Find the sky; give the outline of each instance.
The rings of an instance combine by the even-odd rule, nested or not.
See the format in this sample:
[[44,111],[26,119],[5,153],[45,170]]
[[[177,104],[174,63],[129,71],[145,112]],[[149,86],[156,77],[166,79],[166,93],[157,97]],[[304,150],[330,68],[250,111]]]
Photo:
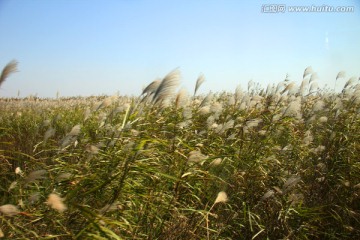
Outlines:
[[[346,71],[346,78],[337,80],[336,86],[342,87],[348,78],[360,75],[360,0],[314,0],[310,1],[278,0],[254,0],[250,1],[230,0],[104,0],[0,0],[0,70],[12,59],[19,61],[18,72],[12,75],[0,87],[0,97],[25,97],[31,95],[42,97],[73,96],[108,95],[115,94],[137,96],[147,84],[178,67],[181,72],[181,86],[192,93],[199,74],[204,74],[206,80],[199,90],[199,94],[209,92],[234,91],[239,84],[246,91],[248,81],[258,82],[264,87],[271,83],[277,83],[285,79],[287,73],[290,79],[300,84],[305,67],[311,66],[319,76],[318,85],[333,88],[338,71]],[[354,7],[352,12],[291,12],[290,8],[295,5],[300,7],[323,6],[333,7],[344,6]],[[286,6],[283,12],[269,12],[272,4]]]

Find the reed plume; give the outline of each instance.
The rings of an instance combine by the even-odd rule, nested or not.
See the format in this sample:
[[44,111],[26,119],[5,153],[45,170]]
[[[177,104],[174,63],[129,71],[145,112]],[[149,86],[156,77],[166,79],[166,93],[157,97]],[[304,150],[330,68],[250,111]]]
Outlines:
[[0,77],[0,86],[2,85],[9,76],[13,73],[17,72],[17,68],[18,62],[15,60],[13,60],[10,62],[4,67]]
[[228,197],[226,193],[227,192],[222,191],[218,193],[217,197],[214,202],[212,206],[210,208],[207,214],[206,215],[206,222],[207,238],[208,240],[210,239],[209,226],[209,215],[214,206],[218,203],[226,203],[228,201]]
[[312,73],[310,78],[309,83],[313,82],[314,81],[319,78],[317,73]]
[[290,82],[292,83],[289,83],[281,93],[282,94],[284,94],[286,91],[291,92],[291,90],[292,90],[296,87],[295,82]]
[[175,101],[175,104],[176,108],[184,107],[187,104],[188,100],[188,94],[185,88],[182,88],[177,94]]
[[310,74],[312,74],[314,72],[311,66],[310,66],[306,68],[304,72],[303,77],[304,78]]
[[213,98],[213,94],[211,91],[202,101],[199,106],[199,108],[209,105],[211,101]]
[[200,74],[197,80],[194,92],[194,96],[195,96],[197,91],[198,91],[199,88],[205,80],[205,76],[202,74]]
[[0,213],[4,214],[6,216],[13,216],[19,213],[19,212],[18,208],[14,205],[10,204],[6,204],[1,206],[0,207]]
[[169,99],[169,97],[174,96],[176,87],[179,85],[180,79],[180,72],[177,68],[166,75],[160,83],[155,92],[153,98],[153,103],[155,104]]
[[141,95],[147,94],[148,95],[149,95],[155,92],[159,86],[161,82],[161,79],[157,79],[155,80],[148,85],[143,91]]
[[162,79],[158,78],[156,79],[144,88],[140,96],[143,96],[140,101],[139,103],[141,103],[149,100],[152,101],[153,99],[154,94],[159,86],[161,82],[161,80]]
[[350,86],[351,86],[356,82],[357,78],[357,77],[354,76],[352,77],[345,83],[344,88],[345,89]]
[[63,203],[64,199],[59,196],[59,195],[55,193],[50,193],[46,202],[46,204],[50,206],[52,208],[61,213],[67,210],[67,206]]
[[346,74],[345,71],[340,71],[337,75],[336,80],[338,80],[340,78],[344,78]]

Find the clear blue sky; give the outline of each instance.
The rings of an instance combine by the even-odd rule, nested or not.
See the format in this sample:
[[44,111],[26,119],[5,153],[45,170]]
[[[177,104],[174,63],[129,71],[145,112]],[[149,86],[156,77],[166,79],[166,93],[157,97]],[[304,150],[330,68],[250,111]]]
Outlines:
[[[360,76],[360,0],[314,0],[310,1],[278,0],[225,1],[197,0],[104,0],[0,0],[0,69],[13,59],[19,60],[19,72],[13,75],[1,86],[0,97],[17,96],[18,89],[22,98],[34,93],[41,97],[55,97],[57,91],[63,96],[114,94],[118,91],[122,94],[139,95],[143,87],[158,77],[162,77],[178,66],[182,73],[182,85],[192,92],[198,75],[204,73],[206,80],[199,92],[204,93],[211,91],[233,91],[239,83],[245,90],[250,79],[263,85],[283,80],[288,72],[291,80],[300,82],[305,68],[310,65],[318,73],[320,86],[327,84],[333,88],[336,75],[341,70],[345,70],[348,78],[352,76]],[[294,13],[287,10],[283,13],[261,13],[262,5],[271,3],[302,6],[353,6],[355,11],[351,13]],[[347,79],[339,81],[338,85],[343,85]]]

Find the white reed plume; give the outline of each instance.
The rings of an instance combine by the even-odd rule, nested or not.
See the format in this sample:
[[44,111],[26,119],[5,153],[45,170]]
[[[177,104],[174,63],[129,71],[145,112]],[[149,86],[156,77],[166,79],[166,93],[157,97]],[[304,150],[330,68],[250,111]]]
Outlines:
[[45,179],[46,177],[47,171],[45,170],[38,170],[30,172],[28,176],[27,176],[25,180],[27,183],[34,182],[40,179]]
[[45,119],[47,120],[44,120],[42,125],[45,127],[49,126],[51,124],[51,120],[49,119]]
[[13,73],[17,72],[17,70],[18,62],[14,60],[13,60],[10,62],[4,67],[0,76],[0,86],[2,85],[9,76]]
[[207,124],[208,128],[214,128],[213,124],[214,125],[215,124],[217,128],[217,124],[215,122],[215,117],[212,115],[208,117],[207,120]]
[[221,102],[215,102],[211,105],[210,110],[211,112],[215,114],[215,116],[219,116],[223,110],[223,107]]
[[251,97],[251,101],[253,101],[257,102],[257,103],[262,101],[262,100],[265,98],[259,95],[255,95]]
[[115,211],[121,208],[121,205],[119,201],[115,201],[115,202],[111,204],[107,204],[98,211],[100,212],[98,213],[103,214],[107,212],[110,212]]
[[235,97],[233,96],[229,96],[228,101],[228,105],[230,105],[230,106],[235,104],[236,102]]
[[218,128],[216,132],[220,134],[224,133],[225,131],[234,127],[234,120],[230,119],[230,120],[223,124],[218,126]]
[[283,114],[283,116],[299,117],[301,114],[301,99],[299,98],[297,98],[293,101],[291,101],[287,108],[285,110]]
[[189,162],[193,162],[197,163],[202,161],[203,160],[207,159],[207,156],[206,156],[199,151],[195,150],[193,152],[192,150],[189,154],[188,160]]
[[235,102],[237,103],[242,99],[243,95],[243,89],[242,91],[241,85],[239,85],[236,87],[235,94]]
[[318,154],[322,152],[326,149],[325,146],[321,145],[320,145],[318,147],[311,149],[311,150],[313,153]]
[[350,87],[354,84],[357,79],[358,78],[354,76],[352,77],[345,83],[344,88],[345,89],[350,86]]
[[318,83],[316,82],[312,82],[310,86],[309,92],[311,93],[312,92],[318,89]]
[[267,131],[265,130],[261,130],[257,133],[261,136],[265,136],[267,133]]
[[89,107],[88,106],[85,110],[84,115],[84,121],[86,121],[91,115],[91,111]]
[[298,176],[294,175],[295,176],[292,176],[288,179],[287,180],[284,184],[283,186],[283,190],[281,191],[286,192],[293,188],[296,184],[300,182],[301,178],[302,177]]
[[328,120],[329,119],[325,116],[323,116],[319,118],[319,122],[322,123],[326,123]]
[[250,80],[248,83],[248,92],[250,92],[250,89],[256,84],[252,81],[254,80]]
[[304,198],[304,195],[300,193],[292,193],[289,197],[289,201],[291,202],[290,206],[293,206],[302,202]]
[[343,108],[343,104],[341,99],[340,97],[336,97],[335,101],[334,99],[334,104],[335,104],[333,108],[334,110],[338,110]]
[[338,80],[340,78],[344,78],[346,76],[346,72],[344,71],[340,71],[337,75],[336,80]]
[[217,196],[217,197],[214,202],[212,206],[210,208],[207,214],[206,215],[206,223],[207,235],[207,239],[210,239],[209,228],[209,215],[214,206],[218,203],[224,203],[228,201],[228,197],[226,193],[227,192],[221,191],[220,191]]
[[310,74],[312,74],[314,72],[311,66],[308,67],[304,70],[303,77],[304,78]]
[[142,93],[141,96],[145,94],[146,94],[141,101],[142,102],[148,99],[152,100],[149,98],[152,96],[153,96],[159,86],[161,82],[161,79],[159,78],[157,79],[152,82],[146,87],[145,88]]
[[314,72],[315,73],[312,73],[309,81],[310,83],[316,80],[317,78],[318,80],[318,74]]
[[280,81],[277,85],[275,92],[278,93],[285,84],[287,82],[283,81],[281,83]]
[[[355,104],[359,104],[360,102],[360,89],[355,90],[352,94],[352,97],[354,101]],[[360,87],[360,84],[359,85]]]
[[260,200],[261,201],[263,201],[273,196],[275,193],[273,190],[270,190],[268,191],[264,194]]
[[240,107],[239,105],[239,110],[246,110],[248,106],[246,102],[241,102]]
[[175,90],[179,84],[180,82],[180,72],[177,68],[166,75],[161,82],[157,88],[154,94],[153,100],[154,104],[167,100],[171,97],[175,95]]
[[186,128],[187,127],[192,124],[192,121],[190,120],[186,120],[184,121],[179,123],[178,126],[180,129]]
[[75,125],[72,129],[68,134],[70,136],[75,136],[79,135],[81,128],[81,126],[79,125]]
[[274,84],[268,84],[266,90],[266,96],[271,96],[275,94],[275,91],[276,89]]
[[210,166],[217,166],[221,164],[223,160],[221,158],[217,158],[213,160],[210,164]]
[[44,137],[44,142],[46,142],[50,137],[54,136],[56,131],[53,127],[49,127],[49,129],[45,132]]
[[157,79],[152,82],[146,87],[145,88],[142,93],[141,95],[154,93],[157,89],[161,82],[161,79]]
[[221,203],[219,202],[224,202],[224,203],[228,201],[228,197],[226,193],[227,192],[222,191],[220,192],[219,192],[216,199],[215,200],[214,204]]
[[176,97],[175,104],[176,108],[180,108],[185,106],[188,102],[189,98],[189,95],[186,89],[185,88],[181,88],[179,92],[178,92]]
[[95,155],[99,153],[100,150],[99,147],[98,147],[94,145],[90,145],[86,147],[86,151],[90,153]]
[[30,194],[30,196],[28,198],[28,200],[29,204],[33,204],[39,201],[39,200],[41,196],[42,195],[38,192],[37,192]]
[[77,137],[80,133],[81,129],[81,125],[75,125],[69,133],[62,139],[60,143],[61,147],[61,149],[63,149],[67,146],[75,141]]
[[295,82],[290,82],[292,83],[289,83],[281,93],[282,94],[284,94],[287,90],[290,95],[290,92],[292,92],[296,86]]
[[337,75],[335,80],[334,87],[334,92],[336,89],[336,83],[339,78],[344,78],[346,74],[345,71],[340,71]]
[[202,115],[206,115],[206,114],[210,113],[210,106],[204,106],[199,109],[199,113]]
[[116,98],[116,96],[110,96],[112,97],[108,97],[103,100],[102,103],[98,106],[97,110],[101,109],[102,108],[110,106]]
[[312,108],[312,112],[317,112],[323,110],[325,106],[325,102],[323,100],[319,100],[316,102],[315,103]]
[[55,193],[50,193],[46,202],[47,205],[61,213],[65,211],[67,208],[67,207],[63,202],[64,199],[59,196],[59,195]]
[[60,182],[69,180],[75,175],[68,172],[64,172],[62,173],[61,173],[55,178],[56,182]]
[[261,124],[262,120],[261,118],[257,118],[255,119],[249,120],[246,122],[246,126],[250,129],[254,127],[257,127],[260,122]]
[[20,167],[16,167],[15,172],[15,174],[20,175],[24,174],[23,173]]
[[8,216],[12,216],[18,214],[19,212],[18,208],[14,205],[10,204],[6,204],[1,206],[0,207],[0,212],[5,215]]
[[268,84],[266,88],[266,89],[265,93],[267,97],[268,95],[269,97],[270,93],[272,86],[271,84]]
[[313,139],[313,137],[310,130],[307,130],[305,133],[304,139],[303,140],[303,144],[306,146],[310,145],[312,143]]
[[192,109],[188,107],[185,107],[183,110],[182,116],[183,114],[184,119],[187,119],[188,120],[192,118]]
[[199,88],[205,80],[205,76],[202,74],[200,74],[197,80],[194,92],[194,96],[195,96],[197,91],[198,91]]
[[213,93],[211,91],[203,100],[200,104],[199,106],[201,109],[201,107],[209,105],[213,97]]

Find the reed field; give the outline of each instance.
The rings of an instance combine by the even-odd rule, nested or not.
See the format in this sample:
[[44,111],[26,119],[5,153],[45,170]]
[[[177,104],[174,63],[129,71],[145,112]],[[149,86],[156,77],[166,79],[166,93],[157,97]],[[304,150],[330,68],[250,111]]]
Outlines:
[[[0,98],[0,237],[7,239],[236,239],[360,239],[360,85],[357,78],[345,78],[343,71],[334,77],[334,83],[344,88],[340,92],[317,88],[316,73],[309,67],[304,71],[303,82],[282,81],[264,88],[253,82],[243,84],[233,92],[212,92],[205,94],[196,93],[206,79],[201,75],[190,92],[180,88],[180,72],[177,68],[164,77],[149,84],[138,97],[118,96],[102,96],[44,99],[35,97],[19,98]],[[17,66],[13,67],[4,74],[10,74]],[[5,81],[6,76],[2,76],[0,84]]]

